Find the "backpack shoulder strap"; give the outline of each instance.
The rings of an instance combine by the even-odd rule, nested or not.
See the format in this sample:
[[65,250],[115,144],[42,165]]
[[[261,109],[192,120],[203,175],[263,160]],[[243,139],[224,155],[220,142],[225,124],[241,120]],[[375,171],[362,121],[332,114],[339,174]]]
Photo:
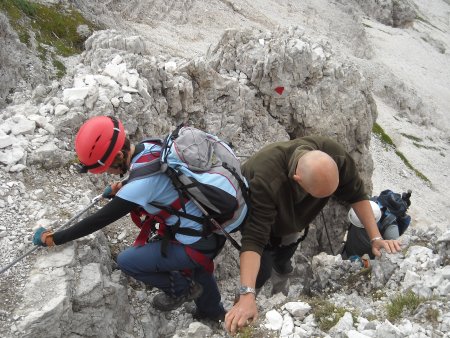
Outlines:
[[[139,179],[146,178],[161,172],[161,161],[160,157],[161,155],[161,151],[152,153],[146,154],[140,157],[137,161],[140,165],[135,167],[133,165],[127,179],[127,183]],[[157,144],[162,146],[163,140],[159,138],[147,138],[140,142],[138,146],[146,143],[150,143]]]
[[387,211],[385,211],[385,216],[379,223],[381,222],[381,227],[379,227],[381,233],[383,234],[387,227],[391,224],[396,223],[397,217],[393,214]]
[[153,161],[146,164],[138,168],[132,169],[129,174],[127,181],[128,183],[135,180],[144,178],[149,177],[156,174],[157,173],[161,172],[161,164],[159,160],[160,159]]

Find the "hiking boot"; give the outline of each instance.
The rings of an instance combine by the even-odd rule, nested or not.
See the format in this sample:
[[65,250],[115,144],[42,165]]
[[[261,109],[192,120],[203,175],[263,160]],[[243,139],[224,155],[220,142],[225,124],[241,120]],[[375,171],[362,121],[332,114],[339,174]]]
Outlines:
[[195,312],[193,315],[193,319],[194,319],[198,321],[205,320],[209,320],[215,322],[224,322],[226,312],[223,308],[222,310],[219,314],[212,316],[209,315],[199,311],[197,308]]
[[152,303],[155,308],[161,311],[170,311],[175,309],[182,305],[183,303],[191,301],[197,299],[201,295],[203,291],[203,287],[198,283],[194,283],[189,289],[189,290],[186,294],[178,296],[179,297],[174,297],[164,292],[157,294],[153,299]]
[[273,269],[280,275],[286,275],[291,273],[294,269],[292,265],[291,260],[289,260],[281,264],[275,264],[273,265]]
[[271,295],[274,295],[280,292],[286,296],[288,296],[289,288],[290,284],[289,282],[289,278],[290,274],[289,273],[285,274],[280,274],[274,269],[272,272],[271,278],[272,286]]

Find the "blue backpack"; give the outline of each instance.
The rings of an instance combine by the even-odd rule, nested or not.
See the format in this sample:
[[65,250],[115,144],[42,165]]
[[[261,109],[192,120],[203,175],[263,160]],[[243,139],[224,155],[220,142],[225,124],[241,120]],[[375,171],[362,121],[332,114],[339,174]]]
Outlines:
[[[241,172],[239,160],[230,147],[216,136],[192,127],[186,127],[181,125],[164,139],[153,138],[145,140],[140,143],[153,143],[161,146],[161,151],[154,155],[153,159],[138,168],[131,167],[128,182],[161,173],[165,173],[171,180],[179,195],[181,210],[172,206],[165,206],[152,203],[153,206],[165,211],[169,214],[191,219],[203,225],[203,231],[199,233],[191,229],[177,228],[175,232],[193,236],[205,236],[213,232],[225,235],[238,250],[241,246],[228,234],[237,230],[246,217],[249,205],[247,182]],[[186,212],[184,204],[186,199],[191,200],[204,213],[202,218],[191,215]]]
[[388,225],[395,223],[398,227],[400,236],[404,233],[410,224],[411,218],[406,212],[409,207],[411,203],[410,199],[412,191],[410,189],[405,193],[400,194],[394,192],[390,190],[383,190],[379,196],[375,196],[370,199],[379,204],[381,211],[382,215],[378,223],[379,230],[382,234]]

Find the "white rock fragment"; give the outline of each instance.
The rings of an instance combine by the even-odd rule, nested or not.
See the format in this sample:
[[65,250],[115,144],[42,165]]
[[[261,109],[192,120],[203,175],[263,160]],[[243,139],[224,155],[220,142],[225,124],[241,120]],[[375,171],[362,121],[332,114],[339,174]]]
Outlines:
[[294,322],[292,318],[289,314],[285,314],[283,318],[283,320],[280,335],[282,337],[286,337],[290,336],[293,332],[294,328]]
[[127,93],[123,96],[123,101],[126,103],[131,103],[133,101],[132,98],[131,94]]
[[7,135],[0,135],[0,149],[5,148],[13,144],[15,140],[15,137]]
[[128,86],[122,86],[122,91],[126,93],[138,93],[139,91],[135,88]]
[[38,259],[35,265],[37,268],[42,269],[60,267],[64,267],[64,266],[73,264],[75,260],[75,249],[73,245],[69,245],[67,246],[61,247],[57,250],[50,253],[45,257]]
[[298,319],[302,320],[305,316],[311,309],[310,305],[304,302],[289,302],[282,306],[282,309],[284,309],[288,311],[292,316]]
[[22,115],[16,115],[12,118],[11,133],[14,135],[33,134],[33,131],[34,133],[36,127],[36,123],[34,122]]
[[139,75],[135,74],[129,74],[131,75],[127,76],[128,82],[128,86],[132,88],[137,88],[137,83],[139,79]]
[[196,338],[197,337],[206,337],[210,336],[212,332],[211,328],[199,322],[194,322],[189,324],[189,327],[187,331],[188,337]]
[[54,112],[55,114],[55,116],[61,116],[65,114],[69,111],[69,109],[66,105],[62,104],[58,104],[55,108]]
[[351,330],[346,333],[347,338],[370,338],[373,336],[369,336],[359,332],[355,330]]
[[123,62],[123,58],[119,55],[115,55],[111,62],[112,65],[118,65],[122,63]]
[[24,171],[27,167],[26,165],[22,164],[15,164],[14,166],[13,164],[9,170],[9,172],[19,172]]
[[169,61],[164,64],[164,67],[166,71],[171,73],[175,71],[177,67],[177,66],[176,62],[173,61]]
[[115,80],[117,82],[123,85],[126,85],[127,83],[125,72],[126,72],[126,63],[122,63],[117,65],[113,64],[107,64],[103,72],[103,75],[108,76]]
[[345,332],[347,332],[353,329],[353,318],[351,314],[352,313],[346,312],[343,317],[339,320],[337,324],[330,329],[329,332],[330,334],[335,335],[341,334]]
[[0,163],[9,166],[13,165],[20,161],[25,155],[25,150],[18,146],[13,146],[12,149],[8,149],[5,151],[0,151]]
[[124,230],[117,236],[119,237],[117,237],[119,241],[121,241],[126,238],[127,234],[127,232],[128,231]]
[[450,280],[450,265],[447,265],[443,267],[441,271],[442,272],[442,276],[446,279]]
[[274,330],[280,330],[282,326],[283,322],[283,318],[281,314],[276,310],[270,310],[265,314],[266,320],[265,326],[267,329]]
[[119,107],[120,103],[120,99],[116,97],[115,97],[111,99],[111,103],[114,107],[118,108],[116,107]]
[[403,338],[404,336],[399,328],[398,328],[387,320],[384,320],[386,321],[382,323],[377,326],[376,331],[377,337],[386,337],[399,338]]
[[82,88],[73,88],[65,89],[63,92],[63,100],[64,104],[70,107],[79,107],[83,106],[85,100],[89,93],[90,88],[88,87],[84,87]]

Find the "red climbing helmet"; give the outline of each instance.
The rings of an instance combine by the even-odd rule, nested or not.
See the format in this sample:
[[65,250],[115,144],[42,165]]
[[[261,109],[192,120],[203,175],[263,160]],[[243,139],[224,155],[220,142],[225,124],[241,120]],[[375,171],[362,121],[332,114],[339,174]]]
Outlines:
[[105,172],[111,165],[114,160],[116,155],[123,147],[125,140],[125,133],[123,125],[121,121],[111,116],[98,116],[90,119],[83,124],[76,135],[75,144],[75,149],[78,157],[82,165],[80,172],[101,173]]

